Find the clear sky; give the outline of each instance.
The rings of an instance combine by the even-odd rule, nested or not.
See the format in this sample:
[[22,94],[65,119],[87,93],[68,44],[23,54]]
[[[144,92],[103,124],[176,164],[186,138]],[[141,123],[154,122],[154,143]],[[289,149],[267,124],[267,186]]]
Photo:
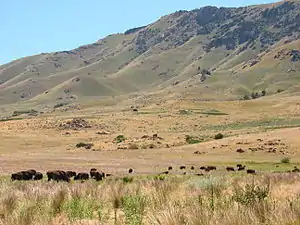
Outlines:
[[120,0],[0,0],[0,27],[1,31],[0,36],[0,65],[21,57],[37,54],[44,52],[49,52],[73,49],[81,45],[92,43],[110,34],[123,32],[130,28],[146,25],[158,19],[162,16],[180,10],[188,10],[202,7],[206,5],[225,6],[239,6],[275,2],[271,0],[230,0],[226,1],[222,0]]

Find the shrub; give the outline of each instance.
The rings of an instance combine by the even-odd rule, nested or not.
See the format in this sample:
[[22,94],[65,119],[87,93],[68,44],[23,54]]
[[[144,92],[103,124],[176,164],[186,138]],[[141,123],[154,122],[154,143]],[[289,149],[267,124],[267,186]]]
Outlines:
[[280,93],[284,91],[283,89],[279,89],[278,88],[277,93]]
[[91,149],[93,145],[92,143],[88,143],[78,142],[80,143],[76,144],[76,147],[79,148]]
[[200,143],[204,140],[201,140],[195,137],[188,135],[187,134],[185,139],[188,144],[195,144]]
[[139,194],[135,195],[131,195],[125,196],[122,198],[122,206],[126,219],[126,224],[133,225],[142,225],[144,215],[145,211],[146,199],[145,197]]
[[262,96],[266,96],[266,91],[264,90],[262,90],[261,94]]
[[285,164],[289,164],[290,162],[290,158],[286,157],[285,156],[282,160],[281,158],[281,163]]
[[269,181],[266,185],[262,186],[255,185],[254,183],[250,184],[246,184],[245,187],[235,187],[234,190],[232,197],[233,200],[238,203],[244,205],[252,205],[256,203],[259,203],[263,201],[269,196],[270,192],[270,184]]
[[68,103],[59,103],[55,105],[54,105],[53,109],[54,107],[54,109],[62,107],[66,105],[68,105]]
[[122,179],[124,183],[132,183],[133,181],[133,177],[123,177]]
[[221,133],[220,133],[216,135],[215,135],[214,139],[218,140],[219,139],[223,139],[224,137],[225,136]]
[[126,139],[124,135],[118,135],[114,140],[114,142],[118,144],[119,143],[124,142]]
[[246,100],[250,100],[250,99],[249,95],[244,95],[243,99]]

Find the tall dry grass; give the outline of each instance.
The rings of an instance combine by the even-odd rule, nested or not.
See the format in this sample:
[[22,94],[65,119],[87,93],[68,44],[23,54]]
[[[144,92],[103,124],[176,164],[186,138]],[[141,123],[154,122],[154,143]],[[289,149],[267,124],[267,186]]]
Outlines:
[[261,224],[292,225],[300,224],[300,178],[299,174],[288,174],[251,175],[242,177],[228,176],[206,176],[202,177],[184,176],[169,176],[148,178],[135,176],[133,180],[123,179],[111,179],[98,183],[94,181],[90,181],[83,183],[59,183],[43,181],[39,182],[12,182],[7,179],[0,179],[0,224],[11,225],[49,224],[53,225],[64,224],[121,224],[138,225],[143,224],[150,225],[179,225],[183,224],[196,225],[219,225]]

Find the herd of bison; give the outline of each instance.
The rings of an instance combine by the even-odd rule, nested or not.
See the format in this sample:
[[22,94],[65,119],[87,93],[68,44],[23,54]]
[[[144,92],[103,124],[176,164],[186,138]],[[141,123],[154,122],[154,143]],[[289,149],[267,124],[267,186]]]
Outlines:
[[[73,171],[65,171],[61,170],[49,171],[46,173],[48,181],[61,181],[70,182],[73,177],[74,182],[77,180],[82,181],[90,179],[95,179],[96,181],[100,181],[107,177],[112,176],[112,174],[105,173],[94,168],[92,168],[89,173],[83,172],[77,173]],[[27,181],[32,180],[42,180],[45,176],[40,172],[35,171],[37,170],[30,169],[32,170],[22,171],[11,174],[11,180],[13,181],[17,180],[21,181],[23,180]],[[246,169],[246,165],[237,164],[236,168],[234,167],[226,167],[226,171],[230,172],[235,171],[245,171],[249,174],[254,174],[257,172],[252,169]],[[183,175],[187,174],[186,170],[193,171],[197,170],[194,166],[188,167],[184,166],[180,166],[179,169],[183,171]],[[207,166],[205,167],[203,166],[198,169],[207,172],[217,170],[217,166]],[[170,174],[174,167],[169,166],[167,170],[159,174],[164,175]],[[131,167],[128,171],[129,175],[135,172]],[[195,173],[195,175],[200,176],[205,175],[202,173]]]

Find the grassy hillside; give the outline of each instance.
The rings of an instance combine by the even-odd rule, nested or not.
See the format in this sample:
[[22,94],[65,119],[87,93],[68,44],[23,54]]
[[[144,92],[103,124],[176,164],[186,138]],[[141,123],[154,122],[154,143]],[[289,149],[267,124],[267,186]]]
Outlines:
[[[95,43],[69,51],[42,54],[20,59],[0,67],[0,105],[4,111],[8,106],[12,108],[36,104],[37,108],[43,105],[49,108],[61,103],[74,103],[79,104],[94,99],[120,96],[124,99],[131,94],[152,96],[157,94],[166,98],[184,98],[189,96],[204,100],[235,100],[255,92],[267,89],[268,94],[273,94],[280,90],[286,90],[290,93],[297,89],[297,84],[300,74],[299,62],[300,58],[299,33],[300,9],[299,1],[284,1],[276,4],[251,6],[239,8],[228,8],[206,7],[190,11],[180,11],[163,17],[154,23],[144,27],[129,30],[123,34],[117,34],[111,35]],[[210,71],[211,75],[202,72],[206,70]]]

